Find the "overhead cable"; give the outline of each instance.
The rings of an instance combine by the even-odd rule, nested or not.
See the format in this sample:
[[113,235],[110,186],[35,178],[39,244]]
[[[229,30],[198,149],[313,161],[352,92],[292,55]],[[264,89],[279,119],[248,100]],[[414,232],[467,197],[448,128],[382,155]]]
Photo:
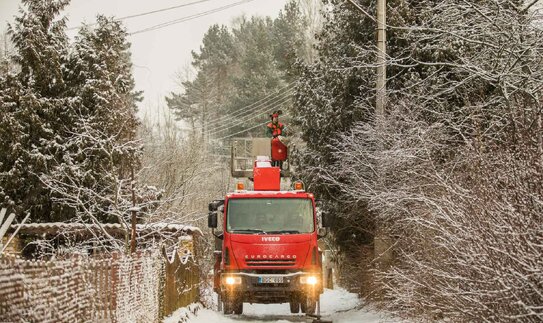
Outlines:
[[[213,129],[210,133],[214,134],[226,131],[233,128],[240,126],[245,123],[260,117],[261,118],[265,117],[264,115],[256,114],[252,115],[247,118],[242,119],[236,122],[229,125],[220,126],[215,129]],[[273,104],[275,107],[280,106],[289,101],[292,97],[288,96]],[[270,109],[270,106],[266,107]]]
[[279,89],[274,93],[272,93],[259,100],[241,108],[235,110],[233,114],[229,114],[223,117],[217,118],[207,124],[213,124],[223,122],[227,120],[237,118],[240,114],[244,114],[244,112],[251,111],[258,107],[262,106],[262,102],[277,98],[278,97],[283,95],[284,93],[289,92],[293,89],[292,86],[295,82],[291,82],[291,83]]
[[[234,136],[242,133],[245,132],[252,130],[258,127],[260,127],[267,124],[267,122],[263,122],[265,123],[257,124],[256,126],[246,129],[242,130],[232,134],[216,139],[214,140],[223,140]],[[289,117],[289,115],[285,115],[285,117]]]
[[[243,125],[248,122],[256,119],[258,120],[259,118],[263,119],[267,118],[262,114],[255,114],[247,117],[243,119],[240,119],[239,122],[215,128],[215,129],[211,130],[212,133],[217,133],[227,131],[231,129],[236,128]],[[279,106],[283,106],[283,105],[291,100],[288,96],[287,98],[285,98],[281,101],[276,103],[274,106],[276,108]],[[210,129],[209,127],[206,129]],[[270,108],[269,106],[268,109]]]
[[[198,0],[200,1],[196,1],[179,5],[169,7],[155,10],[151,11],[144,12],[137,14],[125,16],[117,18],[114,18],[115,21],[121,21],[144,16],[162,12],[180,8],[189,6],[206,2],[213,1],[211,0]],[[80,28],[78,27],[72,27],[67,29],[68,30],[74,30]],[[91,23],[93,24],[89,24],[86,26],[93,26],[97,24],[95,23]]]
[[238,113],[237,115],[225,118],[215,119],[211,120],[207,125],[216,125],[219,127],[229,124],[235,123],[244,118],[248,116],[252,116],[256,114],[269,114],[273,108],[276,102],[283,100],[284,98],[291,97],[293,93],[289,92],[286,92],[282,94],[271,98],[267,101],[255,106],[250,110],[243,113]]
[[227,5],[213,9],[199,13],[187,16],[166,22],[152,26],[139,30],[129,33],[129,35],[133,35],[146,32],[152,31],[163,28],[173,25],[191,20],[202,17],[207,15],[226,10],[233,7],[250,2],[255,0],[243,0]]

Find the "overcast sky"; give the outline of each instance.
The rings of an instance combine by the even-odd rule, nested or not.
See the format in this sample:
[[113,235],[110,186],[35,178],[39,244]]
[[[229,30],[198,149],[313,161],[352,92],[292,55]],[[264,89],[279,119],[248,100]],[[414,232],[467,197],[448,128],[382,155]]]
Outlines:
[[[211,14],[163,28],[130,36],[129,39],[132,44],[132,58],[134,65],[134,73],[137,89],[144,91],[145,100],[140,105],[140,116],[146,115],[155,119],[158,113],[157,108],[164,105],[163,96],[173,90],[178,89],[174,78],[175,72],[181,70],[191,62],[191,50],[198,50],[204,34],[210,26],[216,23],[230,25],[233,19],[240,15],[256,15],[276,17],[279,11],[288,0],[253,0]],[[72,0],[64,14],[69,18],[68,27],[75,27],[84,22],[93,23],[97,14],[120,17],[128,16],[194,2],[199,0]],[[148,27],[237,3],[242,0],[200,0],[201,3],[125,20],[124,22],[130,33]],[[17,13],[21,0],[0,0],[0,31],[5,31],[7,22],[13,21],[13,16]],[[77,31],[68,31],[68,35],[73,37]]]

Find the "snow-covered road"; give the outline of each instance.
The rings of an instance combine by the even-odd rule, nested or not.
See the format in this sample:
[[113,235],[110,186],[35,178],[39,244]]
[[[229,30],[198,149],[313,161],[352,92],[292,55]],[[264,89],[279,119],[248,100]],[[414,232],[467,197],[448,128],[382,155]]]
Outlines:
[[[313,319],[300,314],[295,315],[290,313],[288,304],[252,304],[244,303],[244,315],[224,315],[216,311],[205,309],[200,309],[195,317],[185,309],[180,309],[164,321],[164,323],[179,323],[181,317],[185,318],[188,317],[187,323],[206,323],[217,322],[230,323],[253,322],[279,322],[283,323],[292,322],[312,322]],[[331,320],[335,323],[342,323],[401,322],[401,320],[396,319],[381,313],[373,311],[363,307],[356,294],[350,293],[343,289],[339,288],[332,290],[326,290],[321,297],[321,313],[326,320]]]

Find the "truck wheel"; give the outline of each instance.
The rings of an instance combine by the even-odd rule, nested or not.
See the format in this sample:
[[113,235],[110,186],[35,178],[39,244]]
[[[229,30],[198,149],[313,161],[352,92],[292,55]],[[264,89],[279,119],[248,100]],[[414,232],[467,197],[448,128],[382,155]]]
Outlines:
[[290,312],[294,314],[299,313],[300,309],[300,301],[297,299],[293,297],[290,301]]
[[305,297],[303,297],[301,301],[301,309],[303,313],[308,314],[315,314],[316,310],[316,301],[313,297],[307,296]]
[[226,316],[227,315],[232,313],[231,309],[231,305],[227,302],[223,302],[222,309],[223,307],[223,312]]
[[225,298],[223,302],[223,313],[226,315],[232,314],[234,311],[234,304],[231,299]]
[[243,302],[239,301],[241,302],[235,304],[233,310],[234,314],[241,315],[243,312]]

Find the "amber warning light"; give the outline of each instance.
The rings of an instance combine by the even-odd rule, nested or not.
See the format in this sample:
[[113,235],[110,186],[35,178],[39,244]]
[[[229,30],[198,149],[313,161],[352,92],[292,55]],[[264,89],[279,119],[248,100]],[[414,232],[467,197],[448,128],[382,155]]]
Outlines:
[[294,189],[297,190],[301,190],[305,189],[303,187],[303,183],[301,182],[295,182],[294,185]]
[[242,182],[238,182],[236,186],[236,189],[239,190],[244,190],[244,184]]

